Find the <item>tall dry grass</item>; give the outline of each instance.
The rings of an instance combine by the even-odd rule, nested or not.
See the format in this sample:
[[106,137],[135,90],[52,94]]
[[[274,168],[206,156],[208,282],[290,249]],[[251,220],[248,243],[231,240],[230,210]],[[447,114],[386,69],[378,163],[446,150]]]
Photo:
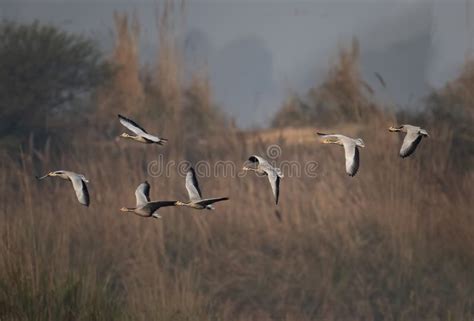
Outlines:
[[[204,68],[190,71],[184,71],[184,55],[182,51],[184,47],[180,42],[179,31],[183,26],[185,10],[184,2],[179,6],[172,0],[163,1],[157,12],[157,47],[155,59],[151,65],[140,67],[138,50],[140,25],[136,18],[117,13],[114,14],[115,28],[115,46],[110,60],[117,67],[110,83],[98,90],[95,103],[97,107],[91,115],[90,127],[95,127],[95,131],[85,131],[84,135],[105,134],[108,139],[121,129],[118,123],[109,121],[119,113],[130,116],[146,128],[154,127],[161,129],[157,134],[173,140],[174,144],[169,148],[169,152],[176,155],[181,154],[188,148],[210,145],[209,137],[214,137],[225,128],[233,127],[215,104],[210,86],[208,71]],[[108,123],[108,126],[98,125],[103,123]],[[181,130],[184,125],[187,131]]]
[[[95,112],[91,115],[91,127],[98,120],[103,123],[120,113],[132,116],[143,108],[145,97],[144,87],[140,78],[139,44],[140,26],[139,22],[136,16],[131,17],[127,15],[116,12],[113,15],[115,32],[114,38],[115,42],[113,51],[109,59],[110,63],[115,66],[113,75],[110,81],[97,91],[95,104],[96,108]],[[101,127],[101,131],[110,136],[114,128],[110,125],[105,127]]]
[[[86,140],[82,130],[61,153],[30,146],[14,155],[3,155],[0,166],[0,320],[11,320],[366,320],[471,320],[474,315],[474,226],[472,190],[474,185],[472,168],[460,173],[452,159],[454,127],[438,126],[428,128],[431,137],[423,141],[413,157],[403,160],[398,157],[401,137],[387,132],[386,128],[396,122],[395,116],[379,112],[366,116],[357,108],[367,108],[365,100],[349,115],[361,117],[362,125],[354,126],[352,117],[336,125],[341,132],[364,138],[367,147],[361,151],[361,169],[355,178],[346,177],[341,148],[318,144],[315,138],[296,145],[284,135],[275,136],[272,142],[281,146],[283,152],[277,161],[318,162],[317,177],[286,175],[282,182],[278,218],[267,179],[250,175],[241,178],[218,173],[199,179],[205,196],[230,196],[231,200],[217,205],[217,210],[211,213],[179,208],[162,209],[163,220],[144,219],[117,211],[120,207],[134,205],[134,188],[146,179],[150,182],[152,199],[186,199],[184,180],[173,166],[169,176],[151,177],[147,171],[150,162],[163,157],[163,165],[184,160],[204,160],[212,165],[222,160],[231,161],[239,169],[247,157],[254,153],[264,155],[269,141],[254,132],[250,138],[229,126],[214,104],[206,73],[194,75],[188,83],[182,81],[179,54],[171,55],[176,45],[174,37],[166,45],[160,45],[155,66],[141,78],[136,68],[130,75],[143,89],[144,103],[134,109],[128,106],[99,109],[106,121],[91,120],[99,129],[112,123],[109,119],[124,110],[133,114],[148,128],[160,130],[171,141],[167,147],[161,148],[108,139]],[[53,179],[37,182],[33,175],[61,168],[82,172],[90,179],[91,207],[86,209],[77,203],[70,183]],[[335,85],[358,76],[335,67],[326,83]],[[361,89],[350,80],[338,99],[349,102]],[[118,135],[122,129],[115,123],[110,128],[110,136]],[[127,86],[119,81],[111,95]],[[355,43],[349,56],[357,57],[358,49]]]
[[[216,212],[206,213],[178,208],[163,209],[163,220],[149,220],[119,213],[118,208],[134,204],[134,188],[146,178],[151,182],[153,199],[185,199],[184,178],[172,171],[170,176],[149,177],[146,165],[160,154],[158,149],[123,142],[103,144],[74,145],[72,154],[56,156],[31,150],[24,151],[22,164],[3,162],[0,189],[1,218],[0,233],[0,316],[6,320],[53,320],[66,315],[71,319],[202,320],[470,320],[474,313],[474,254],[474,218],[471,212],[473,174],[455,175],[449,159],[449,146],[442,144],[449,134],[432,129],[430,140],[423,141],[414,157],[402,160],[396,155],[401,141],[398,136],[386,132],[386,121],[376,120],[366,127],[352,128],[352,134],[364,137],[367,147],[362,152],[361,170],[355,178],[348,178],[343,171],[342,149],[317,144],[295,145],[280,141],[283,153],[280,160],[319,161],[317,178],[287,176],[282,182],[281,222],[275,215],[271,192],[265,179],[252,176],[242,178],[218,176],[200,178],[205,196],[231,196],[231,201],[218,204]],[[88,210],[77,203],[69,183],[55,180],[36,182],[32,175],[58,168],[66,168],[84,173],[90,178],[91,206]],[[237,137],[232,149],[218,156],[208,153],[205,160],[213,164],[220,160],[231,160],[239,167],[250,153],[264,154],[266,146],[256,140],[250,143]],[[170,158],[165,155],[164,162],[186,158]]]

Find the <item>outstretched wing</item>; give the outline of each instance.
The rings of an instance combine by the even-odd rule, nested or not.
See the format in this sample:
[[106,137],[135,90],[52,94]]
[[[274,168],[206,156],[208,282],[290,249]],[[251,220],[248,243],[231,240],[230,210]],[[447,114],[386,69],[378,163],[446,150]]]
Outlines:
[[342,140],[346,138],[348,138],[344,136],[339,134],[329,134],[318,132],[317,131],[317,135],[324,139],[328,140],[332,142],[337,142],[338,140]]
[[259,169],[264,171],[267,175],[275,198],[276,204],[278,204],[279,194],[279,186],[281,177],[283,177],[283,174],[280,169],[273,167],[268,161],[261,157],[254,155],[252,155],[249,159],[250,162],[256,163]]
[[334,134],[329,134],[325,133],[317,132],[317,135],[322,136],[337,136]]
[[271,185],[272,190],[274,195],[276,204],[278,204],[280,187],[280,177],[276,171],[269,171],[267,172],[269,181]]
[[147,133],[142,133],[144,134],[139,135],[151,141],[159,144],[162,145],[165,143],[165,140],[162,139],[158,137]]
[[194,168],[191,167],[188,171],[186,175],[186,183],[185,181],[186,188],[188,192],[189,198],[192,201],[198,201],[202,199],[202,196],[197,179]]
[[88,191],[86,184],[80,176],[76,174],[68,174],[69,179],[70,178],[78,200],[82,205],[84,205],[88,207],[90,203],[90,199]]
[[353,177],[357,172],[359,168],[359,161],[360,163],[359,155],[359,151],[355,143],[351,142],[349,143],[344,143],[345,158],[346,172],[349,176]]
[[137,208],[143,206],[149,202],[150,202],[150,198],[149,196],[150,190],[150,186],[149,184],[146,180],[144,183],[140,184],[137,188],[135,192],[136,200],[136,206]]
[[221,198],[216,198],[204,199],[197,202],[195,203],[197,204],[204,205],[202,206],[207,206],[217,202],[228,200],[230,199],[227,197],[223,197]]
[[421,141],[423,136],[418,133],[419,132],[408,131],[404,138],[403,143],[400,150],[400,157],[404,158],[412,154],[416,149],[418,145]]
[[148,212],[150,216],[161,208],[164,207],[174,206],[176,205],[176,201],[158,201],[154,202],[148,202],[142,209]]
[[119,114],[118,116],[121,124],[134,133],[142,136],[147,133],[143,128],[133,121]]
[[248,161],[255,163],[261,167],[262,169],[266,167],[271,167],[271,166],[268,162],[268,161],[261,157],[256,155],[253,155],[249,157]]
[[280,176],[282,177],[283,175],[281,172],[281,170],[273,167],[267,160],[259,156],[253,155],[249,157],[248,161],[249,161],[256,164],[259,169],[265,171],[268,175],[269,173],[270,172],[275,172]]

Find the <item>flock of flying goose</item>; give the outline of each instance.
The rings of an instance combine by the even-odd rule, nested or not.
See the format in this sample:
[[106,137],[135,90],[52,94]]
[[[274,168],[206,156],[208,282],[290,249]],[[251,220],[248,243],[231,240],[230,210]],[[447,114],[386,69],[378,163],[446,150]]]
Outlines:
[[[208,198],[203,199],[195,171],[192,167],[186,173],[185,186],[189,196],[189,201],[185,202],[179,201],[150,201],[150,184],[146,181],[138,186],[135,191],[136,207],[122,207],[119,211],[130,212],[142,217],[162,218],[157,212],[161,207],[182,206],[200,210],[214,210],[213,203],[229,200],[229,197]],[[360,138],[353,138],[338,134],[326,134],[317,132],[323,144],[335,144],[343,146],[345,154],[345,161],[346,173],[352,177],[357,173],[359,166],[359,147],[365,147],[364,141]],[[261,175],[268,177],[276,203],[278,205],[280,181],[284,176],[281,170],[273,166],[262,157],[253,155],[247,159],[254,167],[243,166],[243,171],[253,171]],[[82,205],[89,206],[90,198],[86,183],[89,182],[84,175],[64,170],[58,170],[36,178],[41,180],[47,177],[57,177],[71,181],[78,200]],[[390,127],[389,132],[404,132],[405,136],[399,154],[403,159],[414,152],[423,137],[429,137],[427,131],[419,127],[410,125],[404,125],[397,127]],[[148,133],[135,122],[118,114],[119,122],[136,135],[122,133],[120,137],[134,140],[141,143],[164,145],[168,140]]]

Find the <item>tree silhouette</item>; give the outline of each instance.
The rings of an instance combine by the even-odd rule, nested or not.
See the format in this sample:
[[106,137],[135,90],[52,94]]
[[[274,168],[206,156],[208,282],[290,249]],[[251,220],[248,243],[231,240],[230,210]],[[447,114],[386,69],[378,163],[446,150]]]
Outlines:
[[25,137],[32,131],[40,135],[44,134],[47,126],[48,117],[62,117],[65,112],[72,111],[77,104],[72,104],[78,98],[83,99],[89,95],[95,87],[106,79],[111,69],[109,65],[104,61],[101,53],[93,41],[82,36],[65,32],[52,25],[42,25],[37,22],[24,25],[8,21],[0,22],[0,137]]

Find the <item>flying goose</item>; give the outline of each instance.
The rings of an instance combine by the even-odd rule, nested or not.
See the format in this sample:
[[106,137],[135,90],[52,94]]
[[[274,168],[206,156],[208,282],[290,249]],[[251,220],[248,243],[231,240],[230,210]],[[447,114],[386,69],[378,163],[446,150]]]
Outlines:
[[429,137],[427,131],[419,127],[405,124],[398,127],[390,127],[389,130],[391,132],[402,132],[406,133],[405,137],[404,139],[399,153],[400,157],[404,158],[412,154],[415,150],[422,139],[422,137]]
[[162,207],[176,206],[176,201],[157,201],[151,202],[149,197],[150,189],[150,185],[146,180],[144,183],[140,184],[137,188],[135,192],[136,202],[136,207],[133,208],[123,207],[119,211],[126,212],[131,212],[141,217],[145,217],[162,218],[157,212]]
[[337,134],[326,134],[318,132],[316,133],[322,137],[322,143],[327,144],[334,144],[343,145],[345,153],[346,171],[347,174],[352,177],[356,174],[359,168],[360,159],[359,155],[359,151],[358,147],[365,147],[364,141],[360,138],[351,138],[343,135]]
[[259,174],[268,176],[269,181],[275,198],[275,203],[278,204],[280,187],[280,181],[284,176],[280,169],[274,167],[266,160],[259,156],[253,155],[247,160],[257,165],[255,168],[244,166],[243,169],[245,171],[253,171]]
[[200,210],[205,209],[212,210],[216,209],[211,205],[214,203],[230,199],[228,197],[216,198],[202,199],[202,195],[199,186],[196,175],[195,171],[192,167],[187,171],[185,185],[189,196],[190,202],[183,202],[177,201],[176,204],[178,206],[185,206]]
[[122,133],[119,137],[132,139],[139,142],[147,144],[153,144],[164,145],[167,141],[167,139],[162,138],[149,134],[141,127],[135,122],[119,114],[118,116],[120,123],[132,132],[136,134],[135,136],[126,133]]
[[85,175],[74,173],[76,172],[61,170],[57,170],[59,171],[54,171],[47,174],[41,177],[36,176],[37,180],[41,180],[47,177],[59,177],[63,179],[71,181],[77,197],[78,201],[84,206],[88,207],[90,203],[90,199],[86,183],[90,182],[83,176]]

